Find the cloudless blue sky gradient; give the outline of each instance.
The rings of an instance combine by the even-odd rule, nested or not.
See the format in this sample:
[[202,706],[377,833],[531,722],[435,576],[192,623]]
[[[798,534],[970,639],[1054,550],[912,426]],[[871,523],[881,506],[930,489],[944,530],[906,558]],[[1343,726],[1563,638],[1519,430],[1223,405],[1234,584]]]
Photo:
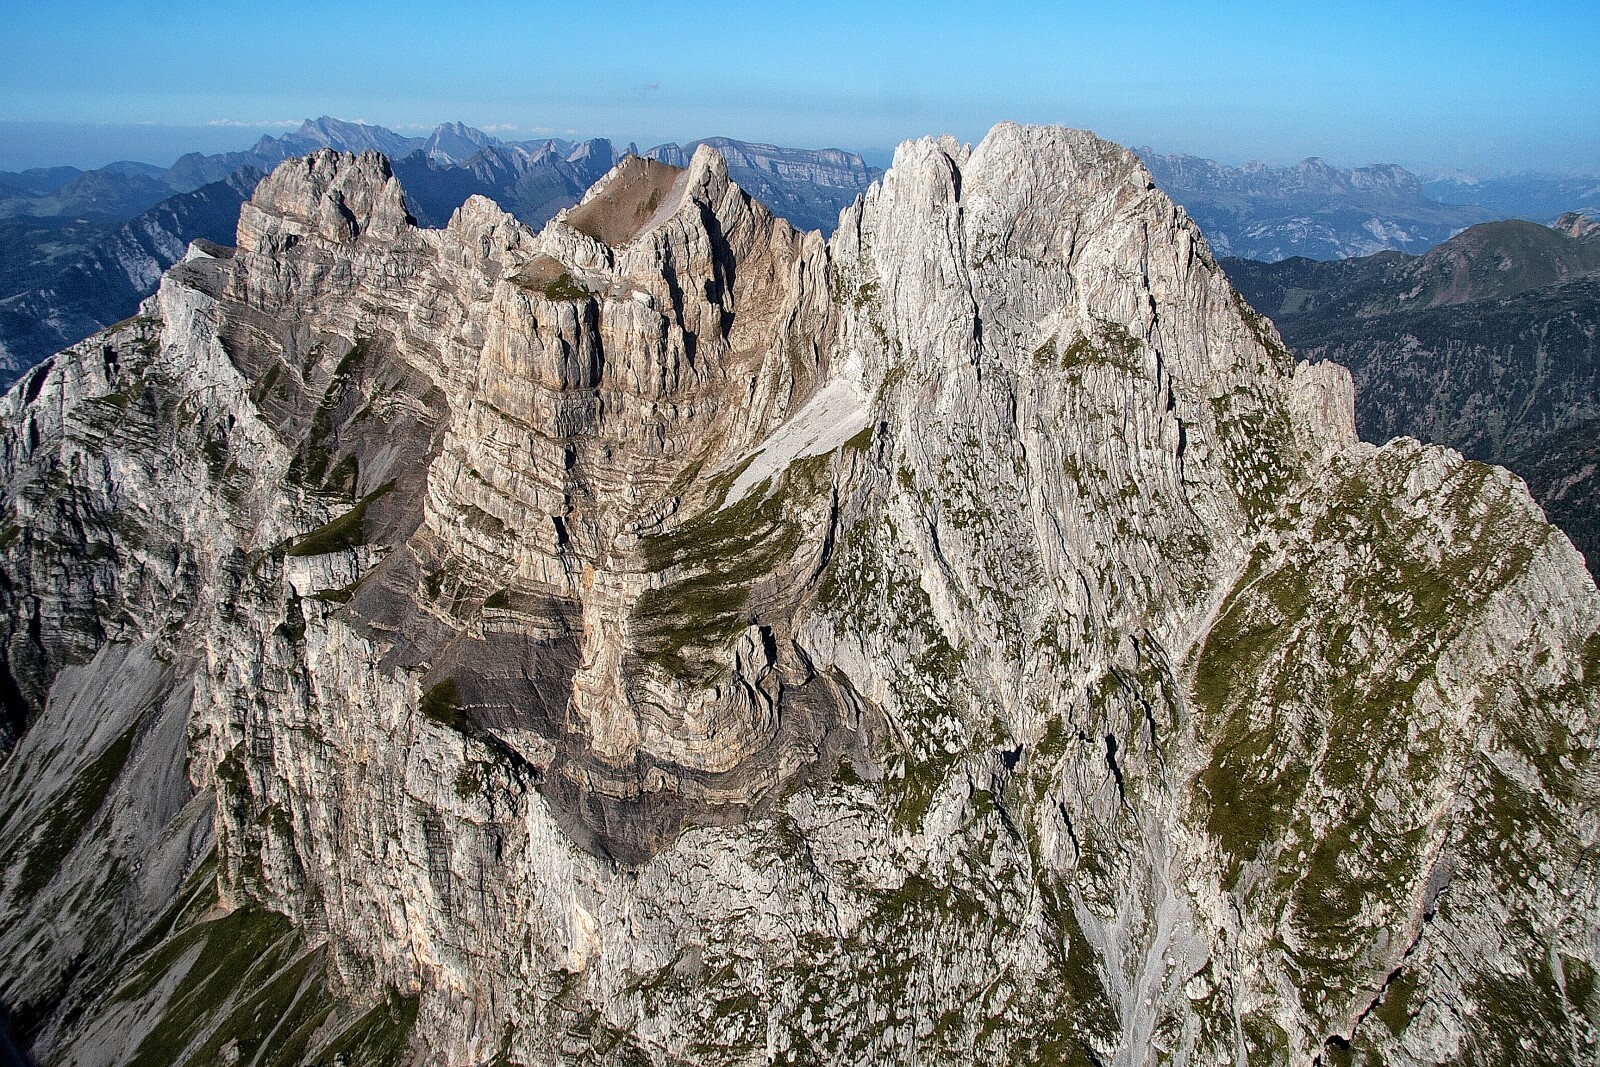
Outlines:
[[1600,18],[1592,2],[1321,3],[1104,3],[796,2],[783,4],[562,2],[305,2],[85,0],[54,5],[32,0],[0,0],[7,55],[0,67],[0,168],[50,161],[92,165],[125,156],[164,164],[185,147],[221,151],[323,113],[406,129],[459,119],[515,140],[547,134],[601,135],[647,144],[719,134],[804,147],[888,148],[903,138],[941,131],[974,140],[999,119],[1079,125],[1128,144],[1236,160],[1285,162],[1316,154],[1345,165],[1388,160],[1421,169],[1600,171]]

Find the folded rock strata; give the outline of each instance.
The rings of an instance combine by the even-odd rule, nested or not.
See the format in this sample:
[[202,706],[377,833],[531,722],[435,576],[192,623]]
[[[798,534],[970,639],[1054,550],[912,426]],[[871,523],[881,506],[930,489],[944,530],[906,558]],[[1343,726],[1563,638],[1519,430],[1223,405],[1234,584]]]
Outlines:
[[1591,1062],[1596,1051],[1595,764],[1600,599],[1577,554],[1506,472],[1403,439],[1378,449],[1355,440],[1350,379],[1338,366],[1298,364],[1220,274],[1200,233],[1129,152],[1086,133],[1002,124],[972,150],[947,138],[907,143],[826,244],[769,216],[703,147],[684,169],[630,157],[539,234],[476,198],[439,230],[417,229],[383,157],[324,152],[279,166],[242,213],[236,249],[197,244],[139,316],[59,355],[5,395],[0,590],[8,608],[0,686],[13,748],[0,772],[1,946],[16,964],[0,984],[16,1037],[42,1062],[838,1063]]

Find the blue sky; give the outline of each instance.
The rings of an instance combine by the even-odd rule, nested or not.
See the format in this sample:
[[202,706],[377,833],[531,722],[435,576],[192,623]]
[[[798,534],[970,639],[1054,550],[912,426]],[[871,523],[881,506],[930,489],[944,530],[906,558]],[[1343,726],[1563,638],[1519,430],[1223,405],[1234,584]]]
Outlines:
[[0,74],[0,168],[54,161],[91,165],[126,156],[164,164],[186,147],[221,151],[324,113],[406,129],[458,118],[511,139],[573,133],[652,143],[718,134],[809,147],[886,148],[906,137],[942,131],[973,140],[1000,118],[1086,127],[1126,143],[1225,159],[1285,162],[1316,154],[1345,165],[1387,160],[1419,168],[1600,170],[1600,17],[1579,3],[1048,3],[832,2],[771,5],[712,3],[421,3],[173,2],[0,0],[8,46]]

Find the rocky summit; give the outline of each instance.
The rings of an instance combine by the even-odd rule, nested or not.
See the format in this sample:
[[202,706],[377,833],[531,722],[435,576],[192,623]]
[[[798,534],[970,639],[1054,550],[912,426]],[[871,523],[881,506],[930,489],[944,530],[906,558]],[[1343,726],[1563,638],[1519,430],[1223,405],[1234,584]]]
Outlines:
[[708,146],[677,165],[630,156],[538,233],[477,197],[439,229],[419,229],[383,156],[323,151],[278,165],[241,211],[235,248],[196,242],[138,315],[46,361],[0,400],[0,583],[6,758],[0,769],[0,987],[13,1043],[42,1064],[836,1064],[1593,1063],[1600,1049],[1596,727],[1600,712],[1600,597],[1578,554],[1506,471],[1410,440],[1358,442],[1350,376],[1334,363],[1300,363],[1226,281],[1199,231],[1130,152],[1083,132],[1002,124],[973,149],[946,138],[908,142],[826,242],[776,219],[737,186]]

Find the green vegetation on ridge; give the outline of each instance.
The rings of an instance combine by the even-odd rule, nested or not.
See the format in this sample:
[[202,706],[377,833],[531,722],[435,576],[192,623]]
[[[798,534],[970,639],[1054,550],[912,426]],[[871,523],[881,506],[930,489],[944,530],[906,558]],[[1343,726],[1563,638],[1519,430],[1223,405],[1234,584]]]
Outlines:
[[[1369,947],[1379,932],[1408,922],[1411,885],[1426,871],[1421,852],[1430,827],[1410,821],[1429,801],[1405,790],[1425,790],[1443,774],[1450,751],[1468,741],[1423,698],[1433,687],[1440,654],[1494,592],[1521,574],[1544,533],[1484,464],[1458,464],[1436,491],[1410,505],[1404,480],[1413,467],[1405,449],[1378,455],[1350,474],[1281,558],[1260,548],[1220,610],[1196,662],[1193,692],[1213,756],[1195,782],[1207,829],[1228,858],[1230,883],[1250,860],[1264,859],[1273,873],[1263,890],[1288,907],[1284,937],[1304,976],[1301,996],[1314,1016],[1331,1011],[1367,977]],[[1441,558],[1432,556],[1441,520],[1454,531]],[[1383,801],[1375,785],[1398,782],[1398,797]]]

